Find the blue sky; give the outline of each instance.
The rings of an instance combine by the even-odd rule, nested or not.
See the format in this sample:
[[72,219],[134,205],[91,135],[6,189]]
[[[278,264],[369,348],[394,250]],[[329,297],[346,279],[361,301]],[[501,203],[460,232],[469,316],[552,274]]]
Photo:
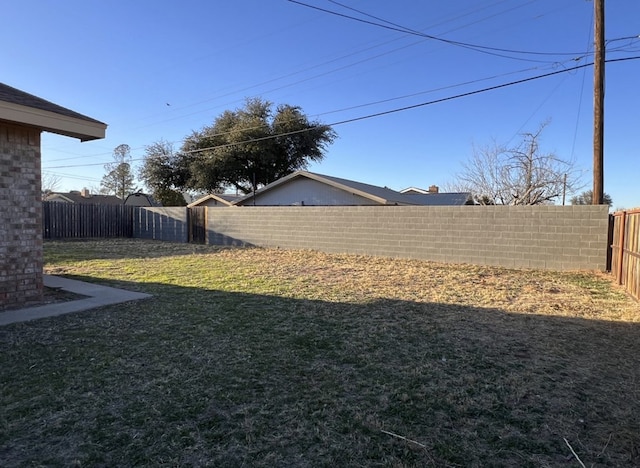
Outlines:
[[[145,146],[164,138],[179,147],[183,138],[213,121],[223,110],[241,107],[245,98],[258,96],[273,102],[299,105],[308,116],[328,124],[452,96],[560,70],[592,61],[593,26],[593,2],[582,0],[452,0],[444,2],[368,0],[300,0],[314,6],[388,25],[394,24],[446,40],[537,54],[496,51],[491,54],[342,17],[283,0],[179,1],[23,0],[4,4],[0,54],[3,82],[107,123],[107,139],[84,143],[51,134],[43,135],[43,171],[60,177],[60,191],[98,186],[114,148],[123,142],[131,146],[133,159],[142,159]],[[585,188],[590,188],[592,167],[593,69],[589,67],[518,85],[334,127],[339,136],[321,163],[312,165],[309,170],[392,188],[446,186],[472,154],[473,146],[495,141],[515,144],[521,132],[534,131],[542,121],[551,120],[542,137],[542,149],[573,160],[584,173]],[[638,141],[636,137],[640,124],[640,59],[608,64],[607,69],[605,144],[605,191],[613,197],[615,207],[640,206]],[[610,59],[640,56],[640,39],[625,39],[640,35],[640,3],[636,0],[608,0],[606,7],[606,34]]]

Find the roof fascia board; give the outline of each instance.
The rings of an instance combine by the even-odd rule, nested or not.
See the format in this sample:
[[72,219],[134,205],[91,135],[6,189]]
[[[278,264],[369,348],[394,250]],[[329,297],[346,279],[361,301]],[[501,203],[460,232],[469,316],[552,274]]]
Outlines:
[[0,119],[9,122],[27,125],[39,128],[43,130],[62,135],[77,138],[84,142],[104,138],[107,125],[96,121],[83,120],[60,114],[35,108],[7,102],[5,101],[0,101]]
[[195,207],[211,199],[213,199],[225,205],[230,206],[232,205],[232,203],[224,199],[213,194],[209,194],[187,205],[189,207]]
[[[396,202],[391,202],[384,198],[376,196],[368,192],[359,190],[354,188],[323,177],[317,174],[305,171],[296,171],[269,184],[261,189],[257,190],[255,194],[256,198],[262,194],[275,188],[295,178],[301,177],[305,177],[333,187],[343,191],[363,197],[384,205],[392,204],[396,204]],[[234,205],[243,205],[246,201],[251,200],[254,194],[247,194],[246,196],[231,203]]]
[[69,203],[75,203],[75,201],[62,194],[58,193],[56,193],[51,195],[51,198],[53,198],[53,200],[45,200],[48,201],[55,201],[55,199],[62,199]]

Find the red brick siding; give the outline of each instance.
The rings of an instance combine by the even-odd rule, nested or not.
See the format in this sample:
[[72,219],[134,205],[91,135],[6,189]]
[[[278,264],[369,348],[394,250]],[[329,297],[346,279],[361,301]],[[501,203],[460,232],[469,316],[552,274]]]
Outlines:
[[42,296],[42,267],[43,263],[41,221],[42,214],[41,193],[40,129],[14,125],[0,122],[0,310],[16,306],[25,305],[40,300]]

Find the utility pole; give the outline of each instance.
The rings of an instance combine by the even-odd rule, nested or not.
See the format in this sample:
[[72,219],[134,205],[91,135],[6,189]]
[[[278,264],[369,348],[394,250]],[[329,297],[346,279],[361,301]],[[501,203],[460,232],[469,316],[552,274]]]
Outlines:
[[594,41],[595,54],[594,59],[594,125],[593,148],[593,191],[592,204],[599,205],[603,203],[604,187],[604,175],[603,171],[604,159],[604,114],[605,58],[605,0],[593,0],[595,10],[594,15],[595,21],[594,32],[595,30]]

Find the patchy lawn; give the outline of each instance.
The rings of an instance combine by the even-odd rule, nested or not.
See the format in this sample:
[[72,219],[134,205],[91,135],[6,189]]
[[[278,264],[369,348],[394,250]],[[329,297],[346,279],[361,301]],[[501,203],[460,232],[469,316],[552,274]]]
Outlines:
[[117,241],[45,243],[46,272],[152,293],[153,299],[0,328],[0,456],[4,466],[59,465],[366,466],[581,466],[618,466],[640,466],[640,306],[612,284],[608,276],[589,272],[554,272],[440,264],[428,262],[268,249],[217,249],[213,247],[124,240]]

